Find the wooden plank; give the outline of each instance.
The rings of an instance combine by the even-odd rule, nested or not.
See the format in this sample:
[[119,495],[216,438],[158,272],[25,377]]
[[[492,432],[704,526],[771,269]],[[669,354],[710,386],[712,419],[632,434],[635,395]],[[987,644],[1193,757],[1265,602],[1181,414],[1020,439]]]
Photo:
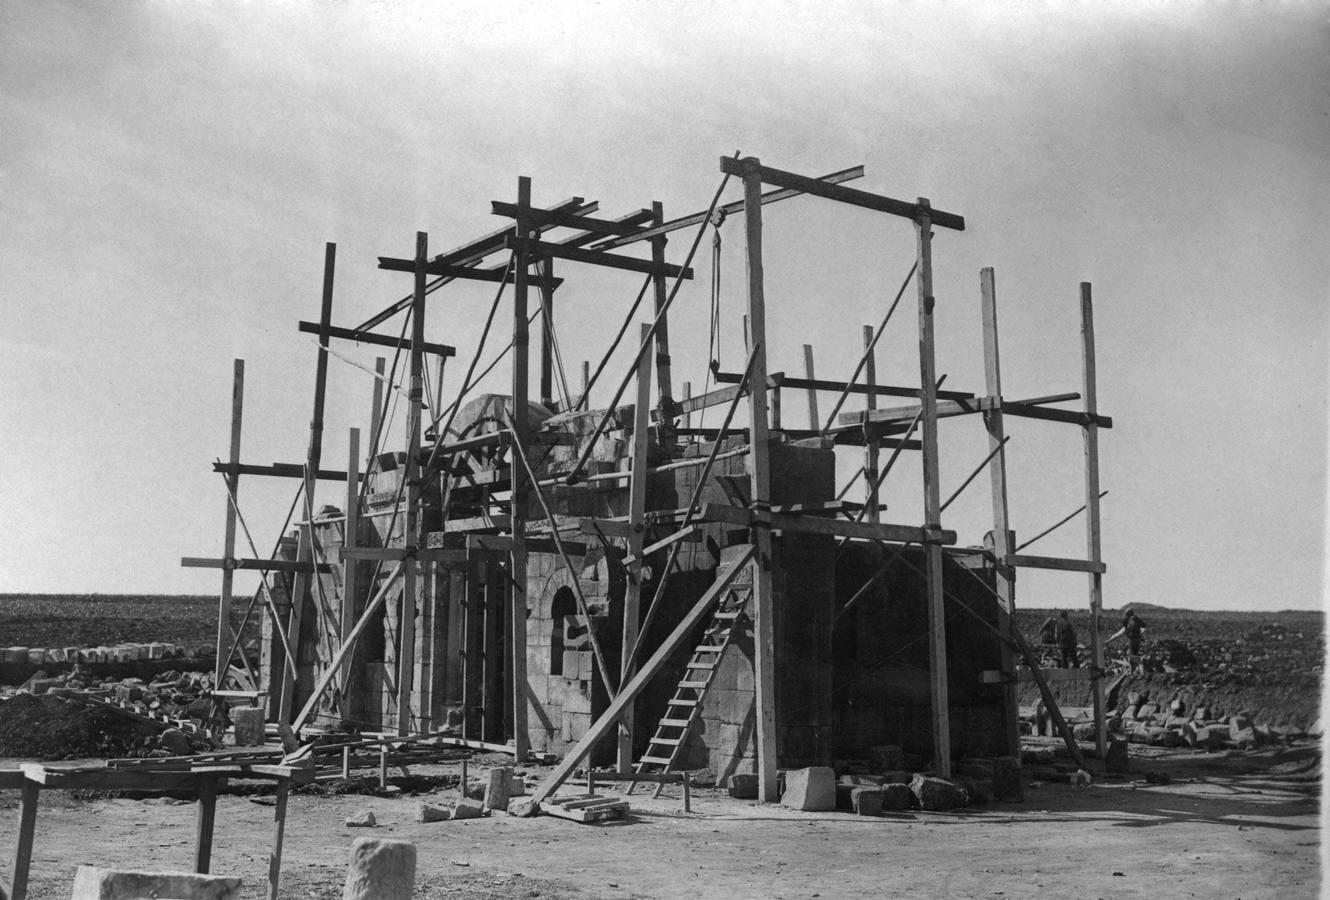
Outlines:
[[885,523],[856,522],[809,515],[786,514],[777,512],[761,513],[719,503],[706,503],[699,519],[748,526],[766,522],[769,529],[800,533],[821,534],[888,542],[923,543],[930,539],[930,534],[941,544],[954,544],[958,538],[955,531],[941,529],[931,532],[926,528]]
[[[933,225],[963,231],[965,227],[963,216],[932,209],[924,203],[914,204],[855,189],[827,183],[808,177],[765,166],[757,165],[757,176],[761,182],[897,216],[917,221],[920,216],[927,216]],[[721,157],[721,171],[733,175],[742,175],[746,170],[745,166],[757,162],[754,156],[739,160]]]
[[[527,552],[525,546],[525,511],[529,491],[528,476],[520,467],[513,466],[509,509],[514,546],[510,554],[510,611],[507,617],[509,636],[508,646],[512,661],[512,682],[508,688],[511,713],[509,724],[513,735],[516,761],[525,762],[529,753],[527,653]],[[521,176],[518,181],[518,209],[512,232],[504,242],[515,251],[513,261],[515,277],[514,287],[511,382],[512,416],[510,421],[515,452],[525,458],[530,434],[528,394],[529,387],[528,364],[529,341],[527,317],[528,295],[528,271],[531,260],[531,243],[541,244],[526,237],[538,226],[529,220],[531,185],[529,177]],[[570,248],[559,248],[566,253],[580,252]]]
[[[233,568],[225,564],[222,568],[222,581],[218,606],[214,686],[220,687],[229,665],[234,637],[231,623],[233,592]],[[233,373],[231,429],[229,459],[231,465],[238,465],[240,456],[243,410],[244,376],[245,360],[235,359]],[[235,556],[239,476],[237,472],[226,477],[228,493],[224,529],[224,558],[231,561]],[[182,566],[187,564],[182,558]]]
[[[579,215],[554,213],[536,208],[532,208],[527,211],[528,222],[549,228],[564,227],[593,232],[599,235],[634,235],[644,230],[639,226],[630,224],[620,220],[610,220]],[[499,201],[491,201],[491,211],[493,215],[517,218],[519,211],[518,204]]]
[[714,583],[684,616],[670,635],[665,638],[652,656],[645,662],[628,683],[621,685],[615,697],[573,748],[567,752],[559,764],[532,792],[533,802],[542,803],[562,784],[592,749],[614,728],[623,709],[645,689],[675,651],[691,637],[693,631],[709,613],[720,595],[753,557],[755,549],[749,546],[729,568],[720,568]]
[[[219,462],[213,462],[212,471],[224,474],[237,474],[282,477],[304,478],[304,468],[303,464],[281,463],[266,465]],[[348,475],[345,471],[319,469],[314,477],[319,480],[329,480],[344,481]]]
[[[449,264],[436,259],[426,263],[426,274],[445,277],[450,280],[455,279],[500,283],[510,278],[510,266],[506,263],[494,267],[484,268],[468,265]],[[389,271],[415,272],[414,260],[380,256],[378,260],[378,269]],[[554,287],[562,285],[562,279],[548,279],[538,276],[531,278],[531,283]],[[396,339],[390,339],[393,346],[397,344]]]
[[660,273],[665,276],[678,279],[693,279],[693,269],[670,264],[657,265],[651,261],[622,255],[584,249],[528,238],[510,236],[506,242],[510,249],[522,248],[529,254],[566,259],[572,261],[646,274]]
[[624,565],[630,565],[638,559],[644,559],[654,553],[681,541],[686,541],[692,543],[700,543],[702,539],[700,529],[695,525],[689,525],[641,549],[639,556],[628,555],[624,560]]
[[[631,524],[627,538],[628,554],[634,561],[627,563],[628,575],[624,596],[621,648],[633,648],[638,641],[642,584],[643,521],[649,477],[648,464],[651,385],[651,359],[644,353],[638,360],[632,460],[629,490],[628,520]],[[633,737],[635,705],[630,699],[619,722],[616,760],[619,773],[628,773],[632,770]],[[621,652],[619,685],[631,679],[633,661],[628,652]],[[641,342],[651,339],[651,326],[644,323],[641,327]],[[664,282],[657,277],[657,301],[664,302]],[[659,214],[659,203],[654,206]]]
[[[811,378],[799,378],[787,376],[782,373],[771,373],[769,378],[779,378],[783,387],[800,390],[839,392],[843,391],[849,394],[917,398],[921,395],[921,390],[917,388],[888,385],[872,385]],[[942,399],[962,401],[975,399],[975,395],[970,392],[939,390],[937,396]],[[715,373],[714,378],[717,383],[735,384],[743,377],[740,373],[721,372]],[[862,413],[847,413],[846,416],[860,416]],[[858,424],[862,419],[855,418],[853,423]]]
[[1011,554],[1006,557],[1007,564],[1011,566],[1084,572],[1102,575],[1106,570],[1105,564],[1101,561],[1073,559],[1015,554]]
[[[1091,619],[1091,664],[1097,672],[1104,669],[1103,643],[1100,631],[1102,612],[1102,580],[1103,570],[1101,540],[1099,460],[1098,444],[1097,383],[1091,283],[1081,282],[1080,287],[1083,392],[1085,399],[1085,413],[1088,420],[1083,429],[1084,442],[1085,490],[1087,514],[1086,535],[1087,561],[1093,568],[1090,572],[1088,582]],[[1105,685],[1102,679],[1096,679],[1093,694],[1093,704],[1097,751],[1101,758],[1106,754],[1107,742]]]
[[20,804],[19,823],[10,895],[13,900],[26,900],[28,879],[35,834],[36,817],[41,787],[38,782],[25,778],[22,784]]
[[276,802],[274,806],[274,841],[269,860],[268,877],[268,900],[277,900],[278,897],[286,815],[290,784],[290,779],[280,779],[277,783]]
[[[1010,527],[1004,445],[1006,441],[1002,408],[1000,404],[983,415],[991,451],[994,455],[989,465],[993,518],[993,550],[997,559],[1004,560],[1014,551],[1013,536]],[[980,276],[985,372],[985,389],[988,396],[1000,398],[1002,394],[999,340],[994,271],[990,266],[981,270]],[[1013,629],[1015,605],[1015,578],[1010,566],[1001,565],[994,568],[995,589],[998,599],[998,628],[1006,635]],[[1008,682],[1003,686],[1004,710],[1004,727],[1007,755],[1019,757],[1020,745],[1017,709],[1018,693],[1015,684]],[[1009,674],[1016,667],[1011,645],[1005,641],[999,645],[1001,671]]]
[[[926,527],[940,529],[941,506],[938,443],[938,409],[934,338],[934,304],[931,253],[932,228],[935,222],[928,199],[920,197],[916,208],[918,317],[920,382],[924,389],[921,399],[921,427],[924,517]],[[929,671],[931,688],[933,749],[936,768],[941,777],[950,778],[951,760],[947,667],[946,623],[941,544],[929,540],[925,545],[926,582],[928,595]]]
[[[762,230],[761,169],[758,158],[747,158],[736,172],[743,178],[746,264],[748,311],[753,359],[748,399],[751,436],[751,495],[753,508],[763,512],[771,503],[767,393],[767,367]],[[753,598],[755,709],[754,732],[756,741],[759,800],[776,803],[778,754],[776,719],[774,606],[771,570],[771,534],[768,528],[753,529],[757,563],[755,567]],[[827,185],[808,179],[820,188]],[[730,172],[722,160],[722,171]]]
[[[685,216],[668,222],[645,229],[641,232],[632,236],[607,240],[596,245],[595,249],[606,250],[644,239],[664,235],[676,230],[700,224],[707,219],[707,212],[703,211]],[[862,177],[864,173],[864,166],[856,166],[822,176],[817,180],[830,184],[835,184]],[[762,204],[775,202],[800,195],[803,191],[788,189],[779,189],[762,194]],[[732,215],[743,211],[745,201],[741,200],[719,206],[716,211],[722,216]]]
[[[413,345],[410,339],[399,340],[395,337],[369,332],[358,331],[349,328],[330,326],[326,329],[327,336],[352,341],[359,344],[366,344],[378,346],[400,347],[409,352]],[[426,352],[444,357],[453,357],[457,351],[454,347],[438,343],[424,342],[422,346]],[[298,322],[298,330],[303,333],[320,333],[320,324],[302,320]],[[321,337],[321,341],[326,344],[326,339]]]

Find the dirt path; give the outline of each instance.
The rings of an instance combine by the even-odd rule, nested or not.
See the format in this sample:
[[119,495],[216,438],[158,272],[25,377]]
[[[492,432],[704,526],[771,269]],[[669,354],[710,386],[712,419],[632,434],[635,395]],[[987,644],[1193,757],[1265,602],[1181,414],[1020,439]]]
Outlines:
[[[1028,897],[1092,897],[1311,898],[1320,894],[1319,746],[1240,757],[1193,753],[1134,760],[1131,779],[1080,788],[1054,783],[1027,788],[1024,803],[995,803],[955,813],[910,813],[863,819],[844,813],[803,813],[728,798],[717,791],[696,790],[692,815],[683,815],[678,797],[633,798],[634,814],[629,822],[596,827],[548,817],[517,819],[506,817],[428,824],[414,822],[419,797],[297,796],[289,808],[282,897],[339,898],[348,848],[353,838],[367,833],[413,840],[420,851],[417,898],[569,898]],[[67,899],[76,864],[185,869],[191,862],[195,809],[188,801],[77,800],[55,792],[43,795],[31,881],[33,900]],[[219,799],[212,871],[242,875],[247,899],[263,897],[273,810],[242,796]],[[0,856],[7,871],[13,852],[16,792],[0,793]],[[347,814],[372,808],[380,825],[370,830],[343,827]],[[1147,769],[1171,774],[1170,785],[1147,785],[1140,775]]]

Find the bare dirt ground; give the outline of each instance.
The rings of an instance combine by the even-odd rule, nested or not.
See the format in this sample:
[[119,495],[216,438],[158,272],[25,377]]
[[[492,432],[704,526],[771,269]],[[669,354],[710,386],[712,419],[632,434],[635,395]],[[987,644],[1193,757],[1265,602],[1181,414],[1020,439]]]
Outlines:
[[[846,813],[804,813],[732,798],[715,789],[695,789],[692,814],[683,814],[676,785],[658,800],[634,793],[632,818],[620,824],[582,825],[556,818],[491,818],[423,824],[415,821],[419,801],[445,802],[457,798],[455,789],[414,796],[292,796],[288,817],[281,897],[340,898],[349,844],[362,834],[409,839],[418,846],[417,898],[570,898],[1029,897],[1098,897],[1307,898],[1321,896],[1320,745],[1306,743],[1291,748],[1211,753],[1133,747],[1132,772],[1117,779],[1099,779],[1089,788],[1053,783],[1027,784],[1023,803],[995,803],[947,813],[913,812],[865,818]],[[32,898],[68,898],[75,868],[79,863],[136,868],[189,869],[192,859],[196,807],[188,801],[77,798],[53,791],[42,795],[30,886]],[[264,897],[273,810],[249,797],[223,796],[218,804],[212,871],[243,877],[245,898]],[[380,823],[374,829],[344,828],[345,817],[368,807]],[[18,795],[0,791],[0,817],[15,822]],[[14,827],[0,827],[0,860],[12,860]],[[413,774],[456,772],[456,766],[413,767]],[[1146,783],[1146,772],[1169,774],[1168,785]],[[487,762],[477,758],[470,767],[474,777]]]

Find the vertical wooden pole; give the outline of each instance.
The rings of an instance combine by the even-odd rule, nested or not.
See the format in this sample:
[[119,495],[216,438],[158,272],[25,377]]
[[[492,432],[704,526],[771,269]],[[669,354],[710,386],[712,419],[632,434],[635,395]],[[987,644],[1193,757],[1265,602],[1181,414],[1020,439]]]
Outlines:
[[[1014,620],[1015,569],[1008,564],[1008,557],[1014,552],[1013,537],[1010,530],[1005,462],[1005,449],[1000,449],[1005,439],[1004,419],[1000,404],[1002,391],[994,271],[990,266],[980,272],[986,391],[988,396],[997,400],[999,405],[983,414],[989,438],[990,452],[997,452],[989,464],[993,515],[993,548],[997,563],[995,570],[995,588],[1001,602],[999,609],[999,630],[1010,635]],[[1009,642],[1001,642],[1000,663],[1004,684],[1004,702],[1006,709],[1005,736],[1008,755],[1019,756],[1018,690],[1015,657]]]
[[199,780],[198,795],[195,864],[194,872],[202,874],[209,874],[214,829],[217,793],[217,778],[212,776],[204,776]]
[[[1089,573],[1091,660],[1094,676],[1093,702],[1097,753],[1101,758],[1106,754],[1107,741],[1104,682],[1102,676],[1104,660],[1100,628],[1102,612],[1102,573]],[[1087,522],[1087,557],[1093,563],[1101,562],[1100,493],[1098,442],[1098,425],[1090,421],[1084,427],[1085,479]],[[1097,414],[1097,381],[1091,284],[1083,281],[1080,285],[1081,324],[1083,366],[1083,391],[1086,413]]]
[[[513,463],[510,467],[511,479],[510,520],[513,545],[510,558],[511,610],[508,620],[513,675],[510,694],[512,713],[510,725],[513,731],[515,761],[525,762],[529,752],[527,661],[527,554],[525,542],[526,506],[529,488],[523,467]],[[529,340],[527,320],[529,258],[525,250],[519,249],[515,252],[512,388],[512,406],[513,441],[519,449],[511,450],[511,454],[527,454],[529,420],[528,399],[528,368]],[[531,195],[531,179],[522,175],[518,183],[518,214],[515,221],[515,232],[522,237],[528,236]]]
[[[821,421],[819,416],[817,391],[810,387],[807,391],[807,400],[809,412],[809,428],[815,430],[821,428]],[[803,344],[805,378],[811,381],[815,379],[814,355],[812,344]]]
[[[878,477],[880,450],[880,439],[871,436],[866,442],[864,474],[866,485],[864,517],[866,521],[877,522],[881,520]],[[872,325],[864,325],[862,331],[866,356],[865,371],[866,383],[870,389],[876,387],[876,364],[873,343],[875,333]],[[867,409],[872,410],[877,408],[876,395],[871,390],[866,396]]]
[[[329,242],[326,246],[319,337],[319,347],[316,368],[313,413],[310,425],[310,438],[304,474],[303,499],[306,521],[310,523],[302,528],[297,553],[297,562],[313,564],[314,560],[312,536],[316,474],[321,461],[329,334],[331,320],[336,252],[336,244]],[[313,569],[311,564],[310,571],[298,571],[294,577],[287,634],[295,658],[290,666],[283,669],[279,703],[278,722],[289,723],[294,710],[295,678],[301,666],[301,624]]]
[[[668,426],[673,409],[671,364],[669,340],[668,315],[660,315],[667,302],[667,290],[666,277],[661,269],[665,263],[666,236],[661,235],[651,239],[652,260],[656,270],[653,276],[654,302],[657,319],[655,341],[658,390],[663,425]],[[652,225],[659,225],[664,222],[663,205],[657,201],[652,204]]]
[[[636,400],[628,516],[629,526],[628,553],[634,559],[630,565],[625,593],[622,632],[620,685],[628,683],[634,671],[630,664],[630,651],[638,641],[643,562],[641,558],[644,541],[644,518],[648,479],[648,461],[651,391],[651,361],[645,353],[638,362]],[[626,774],[631,770],[635,703],[630,700],[619,723],[617,763],[618,771]],[[644,343],[649,337],[650,325],[642,324],[641,339]]]
[[[215,662],[215,687],[220,689],[229,664],[228,654],[235,640],[231,624],[233,581],[233,571],[229,562],[235,555],[237,516],[236,507],[230,495],[234,495],[238,499],[239,471],[230,471],[225,476],[228,486],[223,555],[226,562],[222,571],[222,582],[218,608],[217,646]],[[240,462],[244,383],[244,359],[234,359],[230,451],[229,459],[232,466],[238,466]]]
[[[581,364],[581,387],[580,396],[585,399],[589,391],[590,383],[590,362],[584,360]],[[590,405],[588,400],[586,405]]]
[[[349,441],[345,516],[343,546],[347,548],[357,548],[360,521],[359,502],[360,430],[352,427],[349,431]],[[343,578],[340,614],[340,640],[343,645],[349,640],[358,618],[356,608],[359,590],[358,583],[358,562],[349,558],[343,561]],[[340,687],[339,711],[343,718],[351,718],[351,704],[350,700],[353,654],[345,654],[338,683]]]
[[[682,385],[682,394],[684,401],[692,398],[692,385],[691,381],[684,381]],[[691,411],[684,413],[682,420],[682,424],[685,429],[691,427],[691,420],[692,416]]]
[[539,392],[540,402],[548,408],[553,409],[554,399],[553,373],[554,361],[554,290],[551,282],[553,274],[552,269],[553,259],[546,257],[541,264],[539,289],[542,307],[540,322],[541,337],[539,358],[540,380]]
[[421,482],[419,456],[421,441],[421,407],[423,395],[423,346],[425,338],[424,326],[428,256],[428,235],[418,231],[416,238],[416,247],[411,329],[412,335],[409,370],[408,415],[406,433],[406,461],[403,476],[406,484],[405,499],[404,546],[408,557],[404,561],[404,575],[400,606],[397,681],[397,731],[400,736],[410,734],[412,727],[412,699],[416,650],[415,624],[417,599],[418,564],[414,554],[419,547]]
[[[922,408],[921,431],[925,517],[925,527],[933,531],[941,528],[938,440],[937,387],[934,351],[934,331],[931,253],[931,221],[929,202],[926,198],[918,198],[920,211],[916,220],[918,264],[919,346]],[[941,777],[950,777],[951,764],[944,598],[941,542],[931,535],[926,542],[925,552],[932,703],[932,726],[936,769]]]
[[277,782],[276,802],[274,808],[274,842],[269,862],[268,885],[268,900],[277,900],[279,887],[284,837],[284,831],[290,784],[289,779],[282,778]]
[[[375,372],[378,377],[374,380],[371,411],[370,429],[369,433],[371,442],[378,441],[380,425],[383,414],[383,403],[385,391],[384,381],[386,369],[386,359],[382,357],[376,357],[375,364]],[[377,453],[382,451],[382,447],[371,443],[370,452]],[[371,459],[367,472],[373,468],[374,463]]]
[[34,843],[37,810],[41,787],[38,782],[25,778],[21,790],[19,821],[11,889],[11,900],[26,900],[31,859]]
[[[748,290],[748,326],[754,360],[749,393],[751,444],[750,452],[752,508],[759,512],[769,510],[771,503],[770,480],[764,286],[763,279],[761,194],[762,186],[758,158],[750,157],[744,160],[745,231]],[[753,532],[756,555],[754,571],[754,599],[755,731],[757,740],[759,799],[764,803],[778,800],[776,779],[778,754],[776,723],[777,718],[773,653],[775,640],[771,569],[772,542],[769,527],[755,527]]]

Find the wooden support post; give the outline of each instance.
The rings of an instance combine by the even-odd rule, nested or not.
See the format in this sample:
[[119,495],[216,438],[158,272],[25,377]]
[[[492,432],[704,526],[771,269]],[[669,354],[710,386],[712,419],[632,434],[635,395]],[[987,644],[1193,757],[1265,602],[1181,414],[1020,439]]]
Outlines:
[[200,779],[198,789],[197,825],[194,872],[201,874],[208,874],[210,869],[211,851],[214,832],[217,792],[217,778],[206,776]]
[[[692,398],[692,385],[691,381],[684,381],[682,387],[682,397],[686,401]],[[683,413],[682,424],[684,428],[690,428],[692,420],[691,411]]]
[[546,257],[541,263],[539,288],[542,307],[540,323],[541,338],[539,359],[540,377],[539,395],[541,403],[550,409],[554,409],[554,390],[553,379],[554,357],[554,286],[551,282],[553,257]]
[[[881,518],[878,470],[880,454],[880,441],[875,432],[871,432],[865,443],[865,458],[864,473],[866,485],[864,519],[870,522],[880,522]],[[876,387],[875,332],[871,325],[864,325],[863,331],[865,370],[866,384],[870,389],[866,396],[867,409],[872,410],[877,408],[876,395],[872,389]]]
[[590,362],[585,360],[581,364],[581,389],[580,393],[581,403],[574,403],[574,408],[579,408],[587,406],[589,402],[587,398],[590,386]]
[[[511,466],[510,521],[513,544],[510,556],[511,604],[508,620],[509,640],[508,649],[511,654],[513,675],[509,691],[512,712],[510,726],[513,733],[515,762],[525,762],[529,753],[527,659],[527,554],[525,542],[526,506],[529,489],[527,476],[521,467]],[[525,455],[529,439],[528,378],[529,339],[527,319],[529,258],[523,241],[514,252],[514,297],[512,387],[512,426],[515,449]],[[515,234],[525,239],[530,231],[531,179],[522,175],[518,183],[518,210],[515,219]]]
[[501,608],[506,598],[502,582],[491,577],[494,568],[486,552],[477,550],[476,555],[483,563],[476,568],[483,621],[481,651],[483,666],[481,690],[482,726],[480,737],[481,741],[502,742],[503,736],[500,727],[503,718],[501,710],[505,704],[504,685],[504,660],[508,656],[501,651],[505,640],[500,626],[503,619]]
[[389,745],[385,743],[380,745],[379,750],[378,777],[378,781],[380,790],[386,790],[388,784],[387,779],[388,759]]
[[[658,392],[660,400],[659,406],[665,425],[671,420],[673,407],[672,398],[672,383],[668,321],[668,316],[664,311],[667,305],[667,289],[664,271],[667,237],[663,233],[650,239],[652,249],[654,301],[656,320],[655,340]],[[660,202],[652,202],[652,226],[664,224],[663,206]]]
[[[919,197],[916,217],[919,328],[922,416],[921,422],[925,527],[936,531],[941,528],[938,440],[937,389],[934,350],[934,331],[931,253],[931,221],[929,201]],[[928,622],[932,717],[935,768],[940,777],[950,778],[951,764],[946,642],[941,543],[933,536],[925,544],[926,581],[928,596]]]
[[[284,838],[284,831],[290,785],[289,779],[278,779],[277,786],[276,801],[274,807],[274,840],[269,862],[267,900],[277,900],[278,896]],[[350,748],[343,748],[345,753]]]
[[11,900],[27,900],[27,886],[34,842],[37,811],[40,792],[40,784],[26,777],[22,784],[15,858],[11,888]]
[[351,762],[351,748],[345,745],[342,749],[342,778],[345,780],[350,778]]
[[[369,449],[372,456],[381,451],[381,436],[379,432],[383,413],[383,403],[385,394],[386,362],[385,357],[376,357],[375,364],[375,372],[378,377],[374,379],[372,398],[370,426],[369,432],[371,441]],[[374,467],[374,461],[372,457],[366,471],[372,471]]]
[[424,373],[424,326],[428,256],[428,235],[418,231],[416,238],[414,291],[411,315],[412,344],[409,367],[408,413],[405,444],[407,451],[403,477],[405,481],[405,517],[403,537],[407,558],[403,560],[403,586],[399,610],[399,632],[397,670],[397,734],[406,736],[412,732],[412,699],[416,651],[415,625],[417,600],[418,564],[414,554],[420,543],[420,504],[421,492],[419,454]]
[[[303,499],[307,521],[312,520],[315,507],[313,500],[322,451],[323,417],[326,386],[329,334],[331,319],[336,252],[336,244],[329,242],[326,246],[320,321],[319,348],[316,367],[313,412],[310,427],[310,437],[304,474]],[[306,595],[310,587],[310,574],[299,570],[294,579],[287,632],[295,658],[292,666],[283,671],[278,703],[278,722],[288,723],[294,706],[296,674],[300,666],[300,635]],[[297,554],[297,563],[313,562],[312,524],[302,528]]]
[[[1081,324],[1083,371],[1083,393],[1086,413],[1091,417],[1084,426],[1085,480],[1087,518],[1087,560],[1097,567],[1102,563],[1101,552],[1098,425],[1093,417],[1097,415],[1097,383],[1091,283],[1081,282],[1080,288]],[[1089,573],[1089,591],[1091,651],[1091,664],[1095,672],[1093,698],[1097,754],[1103,759],[1107,746],[1105,687],[1102,675],[1104,664],[1103,644],[1100,628],[1102,613],[1102,570]]]
[[[343,544],[344,548],[357,548],[360,521],[359,504],[360,429],[352,427],[349,431],[348,458],[348,472]],[[358,576],[359,561],[348,556],[344,561],[339,637],[341,643],[345,644],[349,639],[356,622],[355,604],[359,593]],[[350,698],[353,657],[349,654],[344,657],[339,678],[339,711],[343,718],[350,718]]]
[[[807,391],[807,398],[809,413],[809,429],[818,429],[822,426],[819,414],[817,390],[811,387]],[[814,354],[812,344],[803,344],[805,378],[811,382],[815,380]]]
[[[767,393],[767,371],[762,246],[761,179],[759,159],[750,157],[744,160],[744,205],[748,294],[748,326],[754,360],[752,374],[748,381],[751,440],[750,464],[752,509],[767,511],[771,506]],[[770,529],[756,526],[753,531],[757,562],[754,573],[754,615],[755,721],[759,799],[763,802],[776,802],[778,753],[776,725],[777,717],[774,666],[775,635],[771,567],[772,547]]]
[[[231,624],[233,581],[233,570],[228,565],[222,568],[222,582],[218,608],[217,646],[215,662],[215,688],[220,689],[229,664],[231,649],[235,642]],[[244,359],[234,359],[230,452],[229,460],[232,465],[238,465],[240,460],[244,383]],[[233,498],[238,497],[239,472],[224,475],[228,491],[225,524],[223,557],[227,560],[235,558],[236,529],[238,512]]]
[[[622,632],[620,685],[628,683],[633,673],[630,649],[636,646],[639,631],[643,560],[645,503],[649,478],[648,462],[651,384],[651,360],[644,354],[638,361],[631,478],[629,488],[628,521],[629,525],[628,554],[631,559],[625,591]],[[628,774],[632,768],[633,752],[634,704],[630,701],[619,724],[618,737],[617,768],[620,774]],[[650,325],[643,324],[641,338],[643,342],[649,339]]]
[[[1000,449],[1006,440],[1001,402],[983,414],[989,437],[990,450],[996,453],[990,464],[994,552],[998,562],[995,571],[995,586],[999,601],[999,630],[1009,636],[1014,626],[1015,569],[1007,564],[1008,557],[1014,552],[1012,535],[1010,531],[1004,449]],[[980,273],[986,392],[989,397],[1001,399],[1000,361],[994,271],[991,267],[982,269]],[[1003,688],[1006,711],[1005,734],[1007,755],[1019,756],[1018,686],[1016,682],[1015,659],[1010,644],[1004,641],[1000,646],[1000,665],[1005,682]]]

